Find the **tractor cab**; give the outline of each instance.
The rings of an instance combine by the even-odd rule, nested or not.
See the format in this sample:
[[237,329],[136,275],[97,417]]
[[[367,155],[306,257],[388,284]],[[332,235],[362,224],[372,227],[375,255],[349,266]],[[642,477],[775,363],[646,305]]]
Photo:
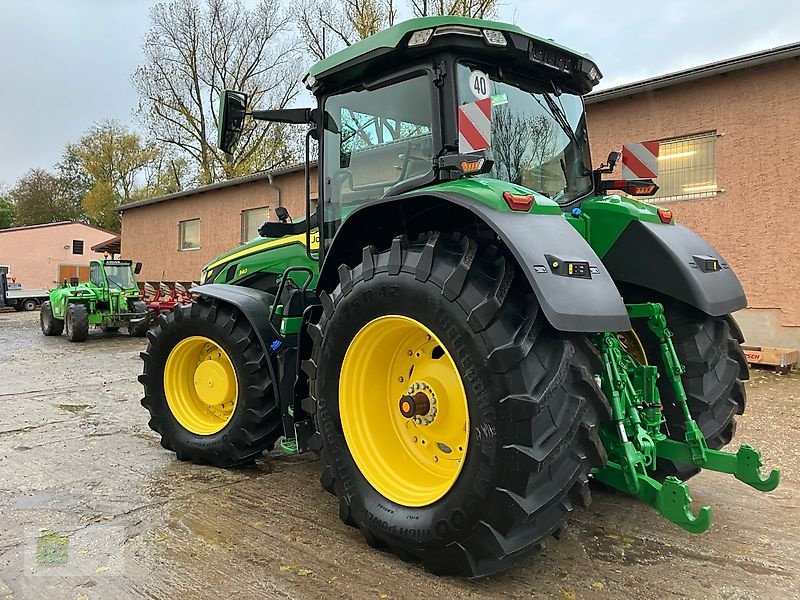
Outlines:
[[[318,140],[322,175],[319,192],[321,220],[326,224],[324,237],[330,237],[350,212],[368,203],[465,176],[497,180],[520,187],[546,204],[549,199],[567,207],[595,191],[582,97],[598,83],[602,75],[591,58],[507,24],[455,17],[428,17],[409,20],[377,34],[314,65],[304,81],[317,98],[319,108],[248,112],[253,118],[313,125],[308,138]],[[246,110],[246,95],[227,91],[221,101],[220,144],[227,152],[234,149]]]
[[139,295],[139,290],[135,275],[141,270],[141,263],[133,264],[131,260],[105,259],[103,260],[91,260],[89,275],[91,284],[98,289],[107,290],[111,294]]

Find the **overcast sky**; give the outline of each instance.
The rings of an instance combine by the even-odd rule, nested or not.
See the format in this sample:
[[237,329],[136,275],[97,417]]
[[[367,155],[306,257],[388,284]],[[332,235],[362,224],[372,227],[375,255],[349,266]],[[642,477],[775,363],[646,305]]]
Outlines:
[[[141,59],[141,46],[154,0],[0,0],[0,184],[10,185],[30,167],[52,168],[67,142],[75,141],[94,121],[113,117],[136,128],[134,115],[137,99],[129,78]],[[662,2],[635,0],[558,2],[526,0],[506,0],[500,19],[515,22],[530,32],[547,37],[594,56],[604,74],[603,86],[616,85],[740,54],[800,41],[800,2],[793,0],[666,0]]]

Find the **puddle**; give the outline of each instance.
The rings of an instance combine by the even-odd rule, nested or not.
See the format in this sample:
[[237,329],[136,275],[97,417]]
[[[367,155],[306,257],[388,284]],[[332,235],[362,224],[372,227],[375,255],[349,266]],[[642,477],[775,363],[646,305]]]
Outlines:
[[791,576],[781,568],[736,558],[698,552],[690,549],[652,540],[631,537],[602,530],[587,531],[588,535],[583,544],[589,555],[605,562],[628,565],[650,565],[662,562],[672,562],[681,558],[696,562],[706,562],[728,567],[735,566],[751,574],[784,577]]

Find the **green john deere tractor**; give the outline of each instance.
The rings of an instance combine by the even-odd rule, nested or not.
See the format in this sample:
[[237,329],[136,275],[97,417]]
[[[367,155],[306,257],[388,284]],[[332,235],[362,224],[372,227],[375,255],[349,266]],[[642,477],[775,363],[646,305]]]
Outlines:
[[340,519],[361,530],[367,541],[439,573],[482,577],[508,568],[559,535],[575,505],[589,504],[591,479],[633,495],[682,528],[699,533],[710,525],[710,507],[693,512],[686,480],[703,468],[727,473],[763,492],[777,487],[779,472],[762,477],[760,453],[748,446],[726,453],[745,403],[746,360],[739,345],[744,339],[731,314],[747,304],[736,274],[713,247],[673,220],[671,212],[631,198],[657,191],[653,181],[605,180],[618,156],[592,171],[582,98],[602,77],[591,58],[503,23],[452,17],[429,17],[397,24],[314,65],[304,81],[317,99],[316,109],[248,110],[244,93],[223,92],[219,124],[220,148],[231,153],[248,119],[307,125],[306,164],[312,139],[319,145],[319,203],[313,208],[306,167],[306,218],[264,224],[259,238],[207,264],[194,302],[160,318],[143,358],[144,404],[163,446],[185,460],[225,467],[248,463],[279,442],[284,449],[321,455],[323,487],[338,498]]
[[149,317],[146,303],[142,300],[135,276],[141,270],[141,262],[134,266],[130,260],[103,259],[90,261],[89,281],[80,283],[77,277],[50,291],[49,300],[42,304],[40,318],[42,333],[47,336],[57,336],[65,333],[70,342],[82,342],[87,339],[90,325],[101,327],[103,331],[116,331],[125,326],[131,336],[144,337],[149,329]]

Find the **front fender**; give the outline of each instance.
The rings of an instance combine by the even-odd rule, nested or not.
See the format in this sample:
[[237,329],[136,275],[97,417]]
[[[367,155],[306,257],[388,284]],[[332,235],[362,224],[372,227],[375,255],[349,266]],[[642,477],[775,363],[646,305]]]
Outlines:
[[[665,225],[632,220],[602,259],[614,280],[632,284],[678,299],[712,316],[722,316],[746,307],[747,303],[745,293],[737,276],[717,250],[692,231],[681,225]],[[708,268],[706,261],[716,261],[719,269]]]
[[[356,260],[364,246],[375,243],[378,236],[384,242],[401,233],[422,232],[437,228],[459,228],[465,232],[474,231],[482,222],[493,230],[509,249],[524,273],[540,303],[544,314],[552,326],[561,331],[582,332],[625,331],[631,329],[630,321],[616,285],[591,247],[561,214],[538,214],[500,211],[452,192],[421,191],[399,197],[389,198],[360,207],[344,220],[326,253],[319,284],[323,290],[335,285],[337,270],[340,264]],[[590,272],[586,278],[557,274],[548,257],[554,257],[562,262],[576,261],[589,263]]]
[[272,371],[272,362],[269,358],[272,344],[277,338],[269,320],[269,312],[274,298],[272,294],[256,289],[224,284],[206,284],[191,288],[190,293],[198,294],[223,301],[238,308],[250,323],[254,330]]

